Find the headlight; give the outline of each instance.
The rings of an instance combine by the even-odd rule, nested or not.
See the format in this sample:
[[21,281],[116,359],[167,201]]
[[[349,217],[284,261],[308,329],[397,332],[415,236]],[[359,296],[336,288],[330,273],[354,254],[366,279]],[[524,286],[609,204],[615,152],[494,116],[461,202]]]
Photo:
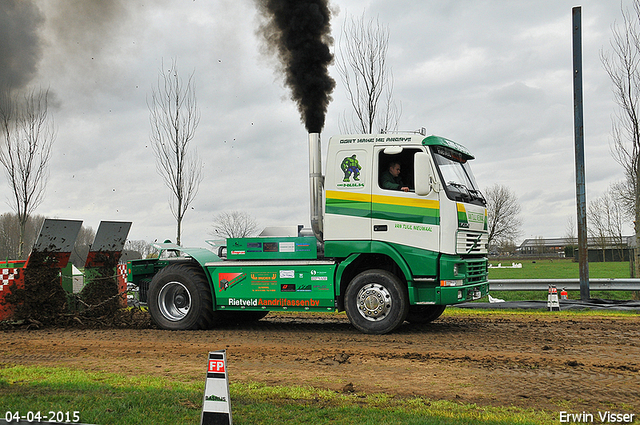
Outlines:
[[440,282],[440,286],[445,287],[463,286],[464,282],[464,280],[441,280]]

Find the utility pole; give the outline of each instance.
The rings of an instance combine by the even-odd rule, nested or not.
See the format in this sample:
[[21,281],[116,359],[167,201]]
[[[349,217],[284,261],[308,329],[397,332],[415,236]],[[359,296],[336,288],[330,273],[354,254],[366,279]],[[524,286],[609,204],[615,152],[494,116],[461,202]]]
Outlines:
[[586,201],[585,176],[584,145],[583,104],[582,69],[581,11],[581,7],[577,6],[572,9],[573,47],[573,78],[574,100],[575,154],[576,188],[577,214],[580,290],[581,300],[585,301],[590,299],[587,236]]

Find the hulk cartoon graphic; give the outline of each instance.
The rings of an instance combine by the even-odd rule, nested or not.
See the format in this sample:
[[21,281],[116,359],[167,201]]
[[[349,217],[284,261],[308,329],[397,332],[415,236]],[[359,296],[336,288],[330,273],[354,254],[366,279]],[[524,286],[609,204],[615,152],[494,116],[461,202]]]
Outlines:
[[343,182],[349,182],[352,172],[354,181],[359,181],[359,176],[361,168],[357,159],[356,158],[356,154],[354,154],[350,157],[345,157],[341,164],[341,169],[344,173],[344,177]]

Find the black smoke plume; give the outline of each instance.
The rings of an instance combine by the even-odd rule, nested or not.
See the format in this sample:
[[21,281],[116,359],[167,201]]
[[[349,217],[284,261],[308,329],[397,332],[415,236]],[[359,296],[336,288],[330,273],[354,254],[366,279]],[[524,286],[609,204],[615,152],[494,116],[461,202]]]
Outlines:
[[87,59],[99,58],[103,46],[110,42],[110,38],[116,27],[123,22],[127,15],[126,0],[51,0],[44,2],[37,0],[0,0],[0,101],[24,90],[37,79],[40,69],[44,48],[61,62],[71,78],[85,78],[71,75],[76,69],[86,69]]
[[41,43],[37,32],[44,20],[40,11],[31,1],[23,0],[2,0],[0,8],[0,96],[14,90],[23,88],[37,73],[37,66],[41,51]]
[[290,88],[292,99],[297,103],[301,118],[308,132],[319,133],[324,126],[326,111],[331,99],[331,94],[335,86],[335,81],[329,76],[328,67],[334,60],[330,48],[333,41],[330,35],[330,11],[327,0],[257,0],[259,8],[265,21],[259,30],[264,36],[269,50],[277,56],[280,62],[280,70],[284,76],[285,84]]

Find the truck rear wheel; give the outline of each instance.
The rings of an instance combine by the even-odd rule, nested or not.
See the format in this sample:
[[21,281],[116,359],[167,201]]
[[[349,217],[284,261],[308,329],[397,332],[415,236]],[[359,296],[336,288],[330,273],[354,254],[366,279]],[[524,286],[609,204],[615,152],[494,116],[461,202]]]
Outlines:
[[152,280],[149,288],[148,297],[149,312],[154,323],[164,329],[175,330],[207,329],[212,326],[214,317],[212,297],[208,282],[199,265],[189,264],[174,264],[167,266],[157,273]]
[[408,299],[406,289],[398,278],[386,270],[365,270],[356,276],[349,284],[345,293],[345,310],[352,325],[362,332],[372,334],[384,334],[392,331],[404,322],[408,309]]
[[409,309],[406,319],[408,322],[416,324],[424,324],[429,323],[437,319],[444,311],[447,305],[411,305]]

